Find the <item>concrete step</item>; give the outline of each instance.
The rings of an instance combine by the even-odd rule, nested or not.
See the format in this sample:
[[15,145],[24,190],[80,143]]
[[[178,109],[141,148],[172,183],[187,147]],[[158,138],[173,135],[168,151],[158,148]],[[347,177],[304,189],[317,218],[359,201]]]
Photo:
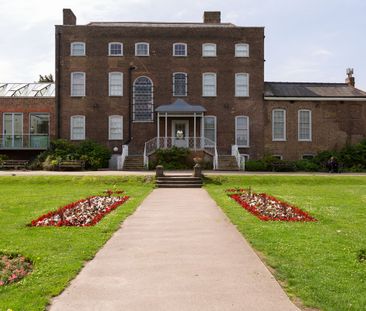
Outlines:
[[139,155],[129,155],[131,156],[127,156],[124,163],[123,170],[132,171],[139,171],[144,170],[143,160],[143,156]]
[[202,179],[197,177],[195,177],[188,175],[183,176],[181,175],[172,175],[170,176],[158,177],[156,181],[156,186],[159,188],[198,188],[202,187]]

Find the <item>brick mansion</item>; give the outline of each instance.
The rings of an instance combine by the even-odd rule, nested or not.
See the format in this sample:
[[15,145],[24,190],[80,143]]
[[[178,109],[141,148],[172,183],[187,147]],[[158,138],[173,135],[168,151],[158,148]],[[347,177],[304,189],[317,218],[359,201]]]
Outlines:
[[96,141],[109,147],[114,153],[117,163],[114,168],[122,169],[128,158],[135,157],[141,160],[141,165],[145,165],[158,148],[184,147],[211,158],[215,169],[222,169],[220,158],[231,157],[239,168],[243,159],[258,159],[266,155],[272,155],[282,159],[293,160],[311,157],[323,150],[339,149],[349,144],[358,142],[366,137],[366,92],[356,89],[352,69],[348,70],[345,83],[264,82],[264,27],[244,27],[221,22],[220,12],[205,12],[202,23],[115,22],[91,22],[85,25],[78,25],[74,13],[69,9],[63,9],[63,25],[56,25],[55,83],[0,83],[0,154],[6,154],[11,158],[30,158],[47,148],[51,139],[62,138],[77,142],[88,139]]

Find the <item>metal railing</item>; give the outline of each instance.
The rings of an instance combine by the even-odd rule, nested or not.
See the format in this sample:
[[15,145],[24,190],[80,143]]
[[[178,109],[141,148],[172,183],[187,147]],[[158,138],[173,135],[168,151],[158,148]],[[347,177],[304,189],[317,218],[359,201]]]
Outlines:
[[187,137],[183,138],[171,137],[154,137],[145,143],[144,152],[144,164],[146,168],[148,165],[148,159],[149,155],[153,154],[157,149],[169,149],[174,147],[187,148],[195,151],[199,150],[203,150],[212,156],[213,158],[214,169],[217,168],[218,159],[218,155],[215,142],[207,138],[203,137]]
[[14,150],[19,149],[17,150],[24,149],[37,149],[44,150],[48,148],[50,143],[50,136],[47,134],[22,134],[16,135],[18,134],[12,135],[5,134],[0,136],[0,149],[9,149]]
[[244,156],[240,154],[239,149],[237,145],[232,145],[232,157],[233,155],[236,159],[238,166],[239,169],[244,171],[245,169],[245,158]]
[[119,163],[117,166],[117,170],[122,170],[124,165],[125,160],[128,155],[128,145],[122,145],[122,151]]

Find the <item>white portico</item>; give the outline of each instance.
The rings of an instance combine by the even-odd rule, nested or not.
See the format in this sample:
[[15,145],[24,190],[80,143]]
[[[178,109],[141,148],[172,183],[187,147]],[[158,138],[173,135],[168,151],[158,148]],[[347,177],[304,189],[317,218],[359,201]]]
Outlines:
[[204,137],[204,114],[207,110],[200,105],[191,105],[181,99],[177,99],[174,103],[160,106],[155,110],[157,114],[157,139],[159,147],[168,148],[172,146],[183,147],[195,149],[200,145],[199,140]]

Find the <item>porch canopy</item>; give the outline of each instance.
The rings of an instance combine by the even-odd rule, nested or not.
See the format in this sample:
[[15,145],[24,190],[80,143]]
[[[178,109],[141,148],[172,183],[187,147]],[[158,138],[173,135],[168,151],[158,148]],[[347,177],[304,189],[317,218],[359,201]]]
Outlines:
[[188,103],[182,99],[177,99],[174,103],[163,105],[161,105],[154,110],[157,112],[157,137],[159,141],[160,135],[160,119],[162,116],[165,120],[165,141],[168,137],[168,117],[193,117],[193,140],[196,148],[196,137],[197,117],[201,117],[201,133],[199,136],[203,137],[203,121],[204,123],[203,117],[206,110],[203,106],[199,105],[193,105]]

